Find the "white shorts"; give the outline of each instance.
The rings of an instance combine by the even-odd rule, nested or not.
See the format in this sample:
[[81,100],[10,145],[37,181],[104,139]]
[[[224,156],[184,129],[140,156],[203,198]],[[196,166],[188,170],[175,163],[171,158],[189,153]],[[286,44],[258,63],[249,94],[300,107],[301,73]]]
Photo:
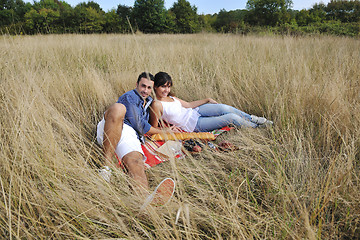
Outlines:
[[[131,152],[135,151],[140,153],[143,155],[144,161],[146,160],[145,156],[141,147],[141,145],[140,141],[137,136],[136,132],[133,128],[126,124],[123,124],[123,130],[122,128],[121,138],[116,147],[115,152],[118,157],[122,159],[125,155]],[[97,128],[97,141],[102,147],[103,141],[105,120],[104,118],[98,123]]]

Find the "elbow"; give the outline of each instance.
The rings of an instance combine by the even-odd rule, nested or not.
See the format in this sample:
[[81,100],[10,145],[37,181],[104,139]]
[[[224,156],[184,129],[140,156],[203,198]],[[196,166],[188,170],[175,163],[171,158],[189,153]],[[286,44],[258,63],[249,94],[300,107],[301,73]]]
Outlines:
[[149,124],[153,127],[157,127],[158,125],[158,119],[155,117],[150,117],[149,122]]

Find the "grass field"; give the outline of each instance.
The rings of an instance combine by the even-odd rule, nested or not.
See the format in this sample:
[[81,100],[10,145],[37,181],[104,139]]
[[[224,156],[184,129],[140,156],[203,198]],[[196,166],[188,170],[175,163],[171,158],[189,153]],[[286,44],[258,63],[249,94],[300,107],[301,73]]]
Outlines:
[[[203,34],[195,35],[76,35],[0,36],[0,121],[1,147],[0,160],[0,239],[104,239],[115,238],[140,239],[359,239],[360,233],[360,82],[360,43],[357,39],[334,37],[309,37],[299,38],[272,36],[248,36]],[[249,113],[267,117],[276,123],[273,129],[238,129],[221,138],[226,138],[238,146],[240,151],[224,153],[203,152],[195,156],[189,156],[182,160],[170,161],[147,171],[152,189],[163,177],[173,177],[177,182],[175,198],[163,208],[150,209],[142,214],[138,210],[140,200],[135,197],[129,186],[131,179],[121,170],[116,170],[111,184],[105,184],[95,171],[102,159],[101,150],[95,143],[96,125],[106,108],[124,92],[134,88],[137,76],[143,71],[166,71],[173,77],[175,95],[186,100],[211,97],[222,103],[233,105]],[[179,220],[175,221],[180,208]]]

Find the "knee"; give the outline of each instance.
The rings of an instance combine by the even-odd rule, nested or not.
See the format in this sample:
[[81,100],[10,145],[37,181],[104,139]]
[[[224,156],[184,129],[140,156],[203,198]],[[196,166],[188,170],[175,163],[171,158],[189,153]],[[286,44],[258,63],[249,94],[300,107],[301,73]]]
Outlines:
[[111,105],[109,109],[110,111],[120,115],[125,115],[126,111],[126,109],[125,105],[124,105],[120,103],[116,103],[112,105]]
[[226,120],[227,122],[236,126],[245,127],[256,127],[256,124],[252,123],[245,118],[238,115],[234,113],[229,113],[231,114],[226,114]]
[[105,120],[120,121],[122,121],[125,117],[126,112],[126,108],[123,104],[119,103],[114,103],[116,104],[111,105],[107,111],[106,110],[105,116]]
[[219,106],[221,110],[225,113],[229,113],[233,112],[232,109],[233,111],[233,107],[225,104],[220,104],[220,106]]
[[128,170],[139,168],[144,168],[144,165],[143,156],[141,153],[137,152],[131,152],[124,156],[122,160],[126,168],[130,169]]
[[227,113],[229,114],[225,114],[224,117],[226,122],[229,123],[235,124],[235,123],[239,121],[239,118],[242,118],[240,116],[234,113]]

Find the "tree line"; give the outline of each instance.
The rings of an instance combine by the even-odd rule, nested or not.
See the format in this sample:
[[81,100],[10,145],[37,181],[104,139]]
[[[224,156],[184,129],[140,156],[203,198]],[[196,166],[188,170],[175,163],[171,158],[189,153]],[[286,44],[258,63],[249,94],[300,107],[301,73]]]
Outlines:
[[247,0],[246,9],[227,11],[223,9],[215,14],[197,14],[197,7],[186,0],[177,0],[169,10],[164,7],[164,0],[135,0],[133,8],[122,4],[106,12],[95,1],[82,2],[73,7],[64,1],[54,0],[41,0],[32,4],[26,3],[22,0],[0,0],[0,33],[10,34],[85,33],[129,33],[133,31],[140,31],[146,33],[195,33],[203,31],[209,32],[238,33],[245,34],[255,32],[270,31],[276,33],[302,34],[307,33],[325,33],[343,35],[358,36],[360,31],[360,0],[333,0],[327,4],[317,3],[311,9],[292,10],[292,0]]

